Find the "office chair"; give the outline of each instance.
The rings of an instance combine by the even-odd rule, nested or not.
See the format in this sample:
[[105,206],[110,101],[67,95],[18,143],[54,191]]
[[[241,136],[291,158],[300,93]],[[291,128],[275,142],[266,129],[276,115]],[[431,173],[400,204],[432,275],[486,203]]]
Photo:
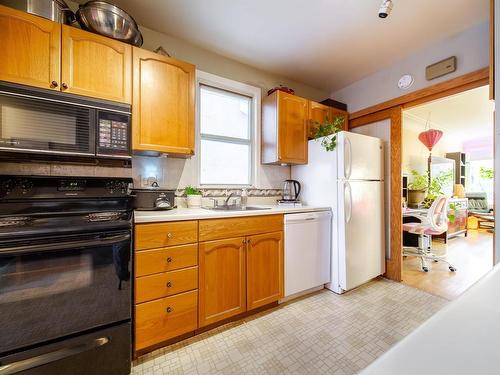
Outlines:
[[439,196],[433,203],[426,213],[417,213],[413,216],[421,221],[419,222],[403,223],[403,230],[410,233],[419,235],[419,247],[403,247],[403,256],[415,256],[420,258],[422,266],[422,270],[426,272],[430,271],[426,260],[431,260],[435,262],[442,262],[447,264],[450,271],[454,273],[457,269],[442,257],[435,255],[432,251],[432,236],[442,234],[448,230],[448,198],[444,196]]

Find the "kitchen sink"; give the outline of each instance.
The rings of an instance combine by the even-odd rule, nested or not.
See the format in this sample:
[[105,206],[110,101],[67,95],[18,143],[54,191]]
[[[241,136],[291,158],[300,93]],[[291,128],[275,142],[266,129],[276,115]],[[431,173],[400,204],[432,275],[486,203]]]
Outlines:
[[269,207],[262,207],[248,206],[244,207],[239,205],[229,205],[225,206],[207,207],[203,207],[205,209],[217,211],[246,211],[263,210],[267,210],[271,208]]

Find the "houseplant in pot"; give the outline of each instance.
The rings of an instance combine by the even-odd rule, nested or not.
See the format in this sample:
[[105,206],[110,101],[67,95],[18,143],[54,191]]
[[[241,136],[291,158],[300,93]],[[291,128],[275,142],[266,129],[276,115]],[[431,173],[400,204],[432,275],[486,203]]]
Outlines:
[[186,195],[187,199],[187,204],[188,208],[197,208],[201,207],[202,199],[202,192],[199,190],[191,186],[186,186],[184,190],[184,195]]
[[417,170],[412,170],[411,173],[413,179],[408,185],[408,205],[412,206],[420,204],[425,199],[426,193],[428,186],[428,177],[427,173],[421,175]]

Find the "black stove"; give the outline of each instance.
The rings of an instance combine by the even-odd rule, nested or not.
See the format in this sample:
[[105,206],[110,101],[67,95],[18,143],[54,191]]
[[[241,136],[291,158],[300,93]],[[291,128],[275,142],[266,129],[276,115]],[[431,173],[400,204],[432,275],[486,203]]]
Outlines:
[[21,372],[25,374],[128,374],[130,370],[131,348],[131,274],[132,214],[130,190],[131,179],[123,178],[75,177],[0,176],[0,326],[2,330],[0,344],[0,375]]

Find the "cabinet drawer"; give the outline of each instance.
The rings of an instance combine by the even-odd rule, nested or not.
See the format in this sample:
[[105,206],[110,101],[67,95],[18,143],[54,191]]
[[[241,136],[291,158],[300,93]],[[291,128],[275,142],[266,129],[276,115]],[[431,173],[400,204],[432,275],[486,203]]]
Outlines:
[[146,276],[136,278],[135,282],[136,286],[135,301],[139,303],[176,294],[195,289],[197,289],[198,281],[198,267],[193,267],[184,269],[162,273]]
[[198,265],[198,244],[190,244],[188,245],[184,245],[152,250],[148,250],[137,252],[135,256],[136,277],[144,276],[162,272],[165,272]]
[[161,299],[136,305],[135,309],[136,313],[135,331],[136,335],[135,349],[140,350],[197,329],[197,305],[198,291],[192,291]]
[[182,221],[180,222],[154,223],[148,224],[137,224],[135,227],[135,250],[151,249],[197,242],[198,238],[198,221]]
[[244,236],[253,235],[263,233],[282,231],[283,229],[283,215],[267,215],[263,216],[257,216],[217,219],[200,220],[199,225],[199,241],[206,241]]

